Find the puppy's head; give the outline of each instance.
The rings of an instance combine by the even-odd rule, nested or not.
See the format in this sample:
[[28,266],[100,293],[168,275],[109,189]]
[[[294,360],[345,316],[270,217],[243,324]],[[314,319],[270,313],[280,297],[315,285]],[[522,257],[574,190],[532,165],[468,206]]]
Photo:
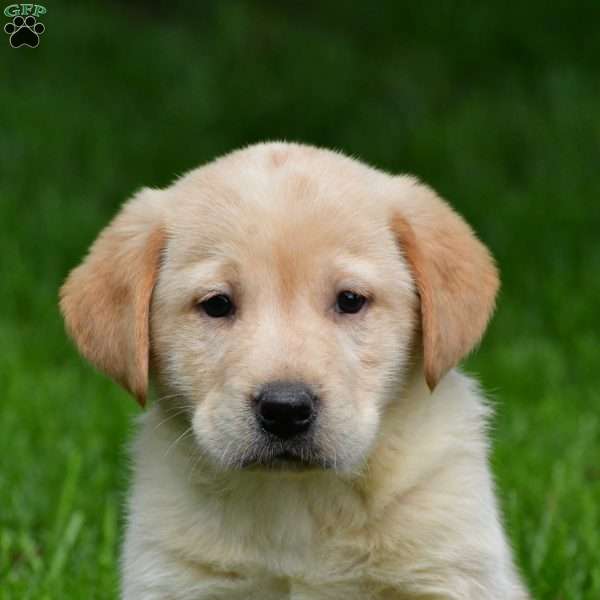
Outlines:
[[333,152],[291,144],[263,144],[236,152],[186,175],[165,191],[145,190],[129,201],[94,243],[86,260],[70,275],[61,292],[61,306],[69,330],[85,357],[145,402],[149,364],[167,401],[183,403],[200,451],[220,468],[331,468],[350,472],[364,461],[378,433],[381,416],[401,385],[411,357],[421,354],[424,374],[430,389],[479,341],[493,307],[498,278],[489,254],[462,220],[428,188],[408,177],[392,177]]

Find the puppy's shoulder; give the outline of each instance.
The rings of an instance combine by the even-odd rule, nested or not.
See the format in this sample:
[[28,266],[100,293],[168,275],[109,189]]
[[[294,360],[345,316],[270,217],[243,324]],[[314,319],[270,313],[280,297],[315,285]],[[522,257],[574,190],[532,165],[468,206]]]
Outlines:
[[415,377],[398,397],[390,402],[383,416],[380,438],[373,451],[369,463],[368,485],[377,505],[384,506],[418,487],[433,485],[442,474],[460,470],[467,477],[479,472],[484,480],[488,477],[487,457],[488,451],[487,427],[493,411],[476,380],[454,369],[445,376],[432,393],[421,376]]

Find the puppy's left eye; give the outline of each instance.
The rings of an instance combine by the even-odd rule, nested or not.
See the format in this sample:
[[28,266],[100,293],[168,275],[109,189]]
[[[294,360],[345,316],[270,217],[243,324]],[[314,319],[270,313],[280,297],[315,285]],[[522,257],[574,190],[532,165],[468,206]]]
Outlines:
[[358,313],[363,307],[366,301],[365,296],[351,291],[346,290],[338,293],[336,304],[336,310],[341,313],[352,314]]
[[217,294],[199,303],[199,305],[204,312],[209,316],[213,318],[223,318],[233,314],[235,307],[230,297],[224,294]]

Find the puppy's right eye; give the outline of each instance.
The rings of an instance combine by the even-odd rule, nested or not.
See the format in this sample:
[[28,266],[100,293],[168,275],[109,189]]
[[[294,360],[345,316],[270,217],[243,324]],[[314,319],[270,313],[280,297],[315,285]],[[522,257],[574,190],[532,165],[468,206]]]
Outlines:
[[209,316],[213,318],[223,318],[231,315],[234,311],[235,307],[230,297],[224,294],[217,294],[199,303],[199,307]]
[[341,313],[352,314],[358,313],[362,309],[365,304],[366,300],[365,296],[348,290],[346,290],[339,293],[337,297],[336,306],[337,311]]

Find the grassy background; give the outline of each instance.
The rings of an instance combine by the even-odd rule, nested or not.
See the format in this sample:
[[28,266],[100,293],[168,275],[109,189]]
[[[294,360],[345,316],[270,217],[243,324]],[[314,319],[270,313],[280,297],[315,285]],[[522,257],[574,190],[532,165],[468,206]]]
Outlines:
[[268,138],[293,139],[339,148],[389,170],[415,172],[445,195],[473,224],[499,260],[504,282],[497,315],[479,352],[467,362],[498,402],[494,462],[507,524],[525,576],[538,600],[600,599],[600,429],[599,418],[600,180],[598,173],[600,154],[600,2],[364,3],[345,14],[340,3],[272,2],[190,2],[186,8],[165,2],[47,3],[46,29],[38,49],[11,49],[5,37],[0,43],[0,599],[100,599],[116,597],[118,550],[127,467],[124,447],[136,409],[125,393],[83,364],[65,336],[55,303],[58,285],[123,200],[141,185],[165,186],[173,176],[240,145]]

